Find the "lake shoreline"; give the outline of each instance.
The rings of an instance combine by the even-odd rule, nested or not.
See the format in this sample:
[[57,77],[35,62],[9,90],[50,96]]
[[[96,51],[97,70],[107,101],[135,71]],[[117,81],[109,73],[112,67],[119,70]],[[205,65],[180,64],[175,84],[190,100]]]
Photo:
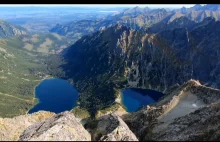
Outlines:
[[153,90],[149,89],[131,88],[126,88],[122,90],[121,89],[120,95],[121,93],[121,105],[124,106],[125,110],[129,113],[138,111],[140,108],[145,106],[157,103],[158,101],[164,94],[163,94],[160,92]]
[[[55,77],[47,77],[43,78],[43,79],[39,81],[39,84],[38,82],[36,86],[35,84],[33,95],[34,93],[34,96],[32,100],[34,105],[34,106],[33,105],[30,109],[29,108],[25,114],[29,114],[28,113],[32,108],[39,103],[39,100],[36,96],[36,87],[43,81],[47,79],[51,79]],[[37,101],[37,102],[35,105],[34,102],[35,98]]]
[[126,107],[123,103],[122,100],[123,102],[123,96],[122,91],[125,89],[121,90],[120,91],[115,101],[116,102],[120,104],[123,109],[127,112],[128,112]]
[[[34,106],[27,111],[26,114],[31,114],[35,112],[37,112],[41,110],[48,111],[56,113],[59,113],[65,111],[71,110],[78,105],[74,102],[77,100],[78,100],[78,92],[75,87],[66,80],[58,78],[50,77],[46,77],[40,81],[35,87],[35,97],[33,98],[33,104]],[[37,99],[38,101],[35,100],[35,103],[34,100],[35,99]]]
[[114,102],[113,103],[109,105],[105,108],[97,111],[95,118],[98,118],[104,115],[111,114],[109,113],[114,113],[121,117],[122,115],[123,117],[123,115],[128,113],[125,108],[125,107],[122,102],[122,98],[121,98],[122,96],[121,91],[120,89],[116,89],[115,97],[116,97]]

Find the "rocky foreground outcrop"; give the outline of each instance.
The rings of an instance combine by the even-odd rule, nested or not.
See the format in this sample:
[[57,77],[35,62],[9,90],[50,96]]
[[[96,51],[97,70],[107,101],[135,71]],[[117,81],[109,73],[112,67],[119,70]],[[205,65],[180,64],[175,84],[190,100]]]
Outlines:
[[91,141],[91,137],[89,133],[85,130],[79,120],[70,112],[66,112],[68,111],[61,113],[54,116],[46,120],[35,124],[27,128],[24,132],[20,137],[19,140],[22,141],[72,141],[70,140],[79,141]]
[[114,114],[110,114],[102,116],[96,120],[90,123],[94,123],[93,128],[89,127],[92,125],[90,124],[88,125],[90,125],[87,129],[88,131],[89,129],[92,135],[93,139],[93,140],[106,141],[138,141],[137,137],[132,132],[127,125],[118,115],[113,113]]
[[136,112],[130,113],[120,116],[114,112],[103,115],[96,119],[87,119],[83,125],[80,118],[75,117],[73,113],[68,111],[58,114],[42,111],[36,113],[24,115],[12,118],[0,118],[0,140],[8,140],[31,141],[35,140],[42,141],[60,140],[69,141],[127,141],[149,140],[158,141],[164,140],[167,141],[190,141],[199,140],[201,141],[206,140],[211,141],[220,140],[220,90],[201,85],[199,81],[191,80],[180,86],[177,86],[167,91],[166,95],[157,103],[141,109]]
[[35,113],[21,116],[13,118],[9,118],[1,119],[0,136],[0,140],[4,140],[9,141],[13,140],[24,141],[89,141],[93,140],[102,141],[139,141],[136,137],[126,124],[118,115],[114,114],[110,114],[103,116],[96,120],[91,121],[86,125],[91,125],[95,124],[92,131],[91,128],[84,127],[81,123],[79,118],[76,118],[72,112],[67,111],[57,114],[52,113],[43,111]]
[[38,122],[43,121],[46,119],[51,117],[55,115],[54,113],[43,111],[39,111],[39,112],[32,114],[23,115],[12,118],[0,118],[0,141],[11,141],[18,140],[19,136],[23,133],[24,130],[30,126]]

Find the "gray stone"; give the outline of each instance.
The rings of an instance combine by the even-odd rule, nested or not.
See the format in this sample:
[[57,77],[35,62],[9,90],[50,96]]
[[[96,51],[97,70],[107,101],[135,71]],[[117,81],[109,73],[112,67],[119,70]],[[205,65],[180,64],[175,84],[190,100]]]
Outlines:
[[96,130],[97,132],[101,132],[102,134],[101,138],[98,140],[103,141],[138,141],[138,140],[131,130],[129,128],[125,122],[118,116],[115,114],[108,114],[110,115],[105,115],[99,118]]
[[36,124],[32,125],[26,129],[20,137],[19,141],[91,141],[91,135],[86,131],[82,125],[75,117],[71,112],[66,111],[66,112],[61,113],[54,116],[46,120]]

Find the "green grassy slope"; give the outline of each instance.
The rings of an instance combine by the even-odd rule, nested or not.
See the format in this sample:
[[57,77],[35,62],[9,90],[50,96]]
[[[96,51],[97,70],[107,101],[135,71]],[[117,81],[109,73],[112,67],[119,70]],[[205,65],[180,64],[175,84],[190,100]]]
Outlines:
[[0,111],[0,117],[10,117],[26,113],[36,102],[34,98],[34,89],[37,84],[43,79],[43,76],[40,76],[40,72],[44,72],[45,68],[45,64],[42,64],[42,60],[39,58],[38,54],[34,54],[22,48],[23,43],[15,38],[14,40],[6,39],[1,39],[0,42],[0,62],[1,60],[0,69]]
[[57,34],[53,33],[54,34],[48,33],[50,34],[42,34],[24,35],[14,36],[8,39],[9,42],[15,46],[17,46],[14,44],[18,44],[20,49],[20,47],[29,51],[40,52],[38,53],[49,54],[55,54],[60,52],[62,52],[60,51],[68,46],[68,42],[65,37],[62,37]]

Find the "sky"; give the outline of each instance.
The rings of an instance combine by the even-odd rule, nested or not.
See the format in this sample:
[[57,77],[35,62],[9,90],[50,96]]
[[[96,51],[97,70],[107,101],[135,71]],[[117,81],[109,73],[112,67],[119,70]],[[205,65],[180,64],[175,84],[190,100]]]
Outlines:
[[[15,7],[32,6],[48,7],[61,6],[65,6],[82,7],[98,7],[102,8],[107,7],[105,8],[122,7],[133,7],[137,6],[141,7],[145,7],[147,6],[151,8],[180,8],[184,6],[184,7],[188,8],[193,6],[196,4],[49,4],[51,5],[45,4],[16,4],[18,5],[12,4],[0,4],[0,7]],[[202,5],[204,5],[203,3]]]

